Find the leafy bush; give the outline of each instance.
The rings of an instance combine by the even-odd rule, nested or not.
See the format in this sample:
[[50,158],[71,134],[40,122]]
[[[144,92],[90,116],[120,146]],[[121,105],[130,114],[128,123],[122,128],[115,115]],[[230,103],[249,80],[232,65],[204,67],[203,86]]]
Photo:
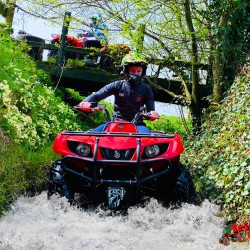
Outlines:
[[152,122],[145,120],[145,123],[150,130],[158,130],[163,131],[168,134],[180,134],[184,140],[188,137],[186,136],[189,135],[191,133],[192,127],[191,121],[188,119],[183,120],[182,118],[173,116],[166,116],[162,115],[160,120],[156,120]]
[[52,90],[53,83],[45,72],[37,69],[35,64],[29,56],[24,52],[29,50],[25,43],[14,41],[11,39],[6,29],[2,27],[0,38],[0,118],[0,191],[0,214],[2,214],[17,197],[27,191],[37,192],[46,188],[48,178],[47,173],[48,168],[51,162],[59,157],[51,149],[53,140],[59,131],[66,129],[89,129],[87,125],[79,121],[78,115],[74,113],[72,109],[63,102],[58,93]]
[[52,160],[56,159],[56,155],[51,148],[51,143],[38,149],[34,151],[30,150],[27,146],[18,144],[9,138],[5,136],[2,130],[0,128],[0,141],[1,145],[0,152],[0,215],[9,208],[10,204],[22,194],[29,192],[31,194],[38,192],[45,189],[48,181],[47,170]]
[[76,59],[68,59],[67,62],[67,67],[71,67],[76,68],[83,67],[87,64],[82,60]]
[[60,98],[55,96],[54,92],[51,87],[47,87],[50,81],[49,77],[41,70],[37,70],[34,62],[26,54],[21,51],[25,49],[24,43],[12,41],[7,33],[3,32],[0,41],[1,56],[0,59],[0,68],[2,69],[0,73],[0,114],[2,118],[0,124],[4,131],[6,132],[19,143],[24,143],[34,148],[48,144],[60,131],[65,129],[72,130],[88,129],[87,124],[80,123],[78,117],[69,106],[64,103]]
[[218,111],[212,113],[207,117],[207,121],[203,126],[201,139],[197,140],[190,140],[189,147],[185,156],[189,164],[193,166],[196,179],[196,185],[201,194],[202,198],[208,197],[213,201],[222,205],[222,211],[228,220],[235,220],[240,216],[250,213],[250,204],[249,200],[250,190],[250,136],[249,132],[250,124],[250,77],[246,75],[237,78],[226,98]]

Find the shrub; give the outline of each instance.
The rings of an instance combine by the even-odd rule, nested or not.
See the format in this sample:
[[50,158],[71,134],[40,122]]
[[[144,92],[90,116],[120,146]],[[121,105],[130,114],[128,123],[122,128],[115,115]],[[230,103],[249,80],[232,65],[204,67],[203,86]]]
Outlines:
[[75,130],[86,129],[89,127],[86,124],[79,122],[78,117],[69,106],[64,103],[59,97],[56,97],[54,91],[48,85],[53,86],[47,74],[41,70],[37,69],[35,64],[22,50],[26,48],[23,43],[12,41],[7,33],[3,33],[0,44],[1,54],[9,56],[3,56],[3,60],[0,60],[0,66],[2,70],[0,73],[0,112],[1,118],[0,125],[9,136],[19,143],[24,143],[34,148],[50,143],[55,136],[62,130]]
[[190,140],[189,147],[185,155],[187,161],[193,167],[196,185],[201,194],[201,198],[208,198],[217,203],[222,205],[222,211],[228,220],[236,220],[240,215],[249,214],[250,176],[250,136],[249,132],[250,122],[250,82],[248,76],[238,77],[224,101],[219,110],[210,114],[203,126],[201,138],[198,140]]

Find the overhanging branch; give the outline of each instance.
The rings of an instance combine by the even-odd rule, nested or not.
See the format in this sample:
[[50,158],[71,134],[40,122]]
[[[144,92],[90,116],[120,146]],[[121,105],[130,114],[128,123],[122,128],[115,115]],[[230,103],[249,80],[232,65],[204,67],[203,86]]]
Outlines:
[[162,87],[150,79],[150,77],[146,76],[146,80],[153,86],[160,90],[164,91],[165,92],[171,96],[175,98],[182,98],[182,96],[178,95],[177,95],[173,92],[166,89]]

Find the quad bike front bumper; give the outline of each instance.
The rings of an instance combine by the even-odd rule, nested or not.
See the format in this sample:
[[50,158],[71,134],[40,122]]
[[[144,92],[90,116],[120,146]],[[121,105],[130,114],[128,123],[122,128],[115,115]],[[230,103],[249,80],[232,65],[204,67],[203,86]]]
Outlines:
[[[72,160],[83,161],[87,160],[80,157],[74,156],[65,156],[61,162],[61,166],[64,171],[75,175],[88,182],[94,186],[98,184],[105,184],[103,183],[112,184],[121,184],[134,185],[139,186],[154,179],[169,173],[172,168],[172,162],[165,158],[160,158],[149,160],[141,160],[137,159],[136,161],[126,160],[96,160],[88,159],[87,161],[93,163],[92,168],[92,174],[91,176],[84,174],[69,167],[68,162]],[[96,177],[99,170],[98,164],[110,164],[131,165],[136,164],[136,176],[132,179],[105,179]],[[146,164],[158,162],[165,162],[164,167],[165,168],[156,173],[152,173],[151,175],[147,176],[141,176],[141,165],[146,163]]]

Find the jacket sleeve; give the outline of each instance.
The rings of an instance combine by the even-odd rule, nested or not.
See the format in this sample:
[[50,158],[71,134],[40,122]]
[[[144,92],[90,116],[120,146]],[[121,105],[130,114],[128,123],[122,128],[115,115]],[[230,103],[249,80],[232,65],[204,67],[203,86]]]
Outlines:
[[117,81],[115,82],[113,82],[105,86],[98,91],[94,93],[93,93],[84,99],[84,101],[91,102],[98,102],[112,95],[114,95],[118,87],[119,82]]

